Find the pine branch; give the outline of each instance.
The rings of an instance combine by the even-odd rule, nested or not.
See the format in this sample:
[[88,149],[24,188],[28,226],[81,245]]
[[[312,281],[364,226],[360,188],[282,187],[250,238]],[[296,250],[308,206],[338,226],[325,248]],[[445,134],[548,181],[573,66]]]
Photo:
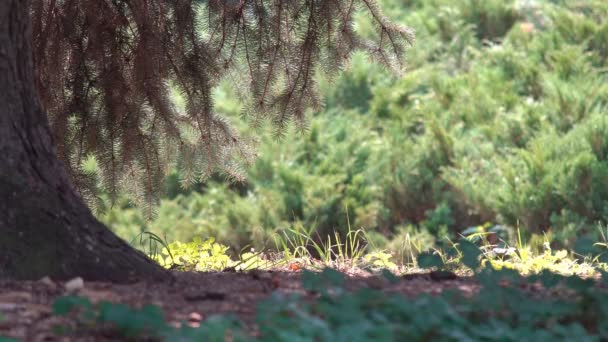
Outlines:
[[[314,79],[314,72],[319,65],[330,73],[336,73],[348,59],[353,50],[366,49],[388,67],[400,70],[404,50],[414,40],[412,31],[387,20],[374,0],[210,0],[205,2],[177,0],[38,0],[31,6],[37,82],[41,99],[50,116],[60,158],[64,159],[81,194],[88,196],[92,193],[90,177],[84,174],[80,166],[84,156],[94,155],[98,160],[104,185],[114,199],[120,191],[129,191],[152,212],[168,164],[180,165],[183,184],[191,184],[220,170],[233,179],[242,179],[243,166],[250,162],[254,153],[229,125],[214,113],[211,91],[223,77],[232,73],[249,91],[240,90],[246,102],[243,115],[255,126],[267,120],[273,123],[278,138],[293,121],[300,130],[306,129],[305,109],[311,107],[320,108],[321,103]],[[377,41],[368,42],[356,37],[353,27],[354,13],[361,6],[374,20],[378,33]],[[178,112],[171,100],[168,82],[175,84],[186,100],[185,114]]]

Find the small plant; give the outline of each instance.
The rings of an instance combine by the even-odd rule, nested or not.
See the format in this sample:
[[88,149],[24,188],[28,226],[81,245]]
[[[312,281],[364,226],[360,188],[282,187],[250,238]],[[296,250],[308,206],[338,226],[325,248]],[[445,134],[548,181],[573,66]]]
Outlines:
[[[322,266],[335,268],[343,270],[360,268],[376,270],[385,269],[397,270],[401,267],[393,260],[393,253],[402,253],[403,251],[399,249],[390,252],[376,247],[374,243],[370,241],[368,233],[362,229],[354,230],[349,226],[344,239],[337,231],[323,239],[317,235],[317,239],[313,239],[314,229],[306,230],[300,225],[282,232],[282,236],[275,236],[275,244],[282,252],[286,263],[295,260],[303,260],[305,264],[314,265],[312,252],[316,253]],[[408,240],[411,254],[415,242]]]
[[263,252],[255,252],[253,249],[251,252],[247,252],[240,254],[240,260],[232,265],[238,271],[246,271],[255,269],[262,270],[266,270],[276,268],[279,266],[284,265],[289,261],[285,258],[274,260],[269,260]]
[[363,257],[365,264],[369,265],[373,269],[389,269],[394,270],[398,269],[398,265],[391,261],[392,257],[392,254],[381,251],[376,252],[372,252],[367,254]]
[[287,261],[291,259],[301,259],[310,260],[312,257],[311,250],[317,255],[323,265],[327,267],[348,268],[355,267],[359,265],[367,249],[367,244],[364,230],[353,230],[349,227],[345,238],[342,238],[339,232],[334,232],[333,236],[328,234],[325,239],[317,235],[317,240],[313,236],[314,229],[307,230],[300,224],[281,232],[283,234],[275,236],[275,246],[282,251]]
[[[262,327],[260,340],[267,341],[314,340],[327,341],[393,341],[397,340],[420,341],[438,340],[445,341],[476,341],[565,340],[599,340],[608,337],[608,329],[603,326],[603,320],[608,317],[606,302],[599,299],[606,294],[602,290],[594,287],[591,281],[545,273],[529,280],[509,271],[495,271],[485,268],[476,275],[484,285],[474,297],[464,296],[457,293],[443,293],[437,296],[421,295],[415,298],[409,298],[372,289],[363,289],[353,292],[344,290],[345,277],[335,270],[326,270],[321,273],[305,273],[303,277],[304,288],[320,296],[312,303],[301,296],[276,294],[258,306],[258,324]],[[533,296],[521,288],[538,281],[543,282],[549,288],[565,288],[575,291],[581,299],[573,300],[566,298],[558,300],[544,296]],[[495,285],[508,280],[511,285],[501,286]]]
[[135,242],[138,241],[138,247],[146,254],[154,258],[157,255],[161,254],[160,248],[165,248],[168,252],[170,257],[173,257],[169,248],[166,238],[164,239],[153,233],[148,231],[144,231],[137,236],[131,241],[131,245],[135,245]]
[[131,309],[125,305],[106,302],[100,302],[96,307],[86,298],[73,296],[59,297],[53,304],[53,310],[54,314],[61,316],[67,315],[73,311],[77,311],[82,323],[86,326],[91,326],[95,324],[113,324],[122,336],[132,337],[146,335],[158,335],[164,328],[165,323],[162,313],[157,306],[147,305],[138,310]]
[[[110,329],[114,329],[118,336],[129,338],[161,338],[168,341],[224,341],[228,333],[235,340],[241,340],[240,323],[231,317],[209,317],[200,327],[190,327],[184,323],[177,329],[166,323],[161,309],[153,305],[147,305],[138,310],[125,305],[102,301],[96,305],[92,304],[87,298],[72,296],[67,296],[56,299],[53,305],[53,313],[58,316],[75,315],[82,328],[91,328],[97,326],[106,326]],[[69,334],[71,332],[64,329],[57,329]],[[76,330],[71,333],[78,333]]]
[[607,224],[605,228],[600,225],[598,229],[600,236],[600,241],[595,243],[594,246],[599,248],[601,249],[601,253],[598,257],[602,259],[603,260],[608,258],[604,258],[608,253],[608,226]]
[[228,247],[218,243],[212,238],[208,239],[204,241],[200,238],[196,238],[188,243],[182,243],[178,241],[172,243],[163,248],[159,254],[152,255],[150,256],[165,268],[177,268],[183,270],[204,271],[208,271],[212,270],[219,271],[233,265],[233,262],[227,254]]

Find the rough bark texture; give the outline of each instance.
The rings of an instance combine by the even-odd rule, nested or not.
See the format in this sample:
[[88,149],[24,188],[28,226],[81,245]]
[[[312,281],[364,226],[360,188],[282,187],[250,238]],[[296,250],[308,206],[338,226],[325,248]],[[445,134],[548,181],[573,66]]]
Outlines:
[[31,38],[28,0],[0,0],[0,278],[34,279],[46,276],[61,279],[79,276],[89,280],[127,281],[139,278],[166,278],[164,270],[116,236],[95,218],[76,193],[69,181],[63,164],[57,159],[47,117],[42,109],[35,89],[31,48]]

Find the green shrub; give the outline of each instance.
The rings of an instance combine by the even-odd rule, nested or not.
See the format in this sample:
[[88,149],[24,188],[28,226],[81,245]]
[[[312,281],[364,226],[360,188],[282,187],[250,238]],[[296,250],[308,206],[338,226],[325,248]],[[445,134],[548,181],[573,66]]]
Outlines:
[[[608,215],[606,201],[608,189],[606,110],[608,106],[607,58],[608,4],[599,0],[580,2],[559,1],[445,0],[384,0],[382,5],[389,17],[416,28],[419,42],[409,51],[407,72],[398,79],[364,59],[364,54],[355,55],[350,66],[332,82],[319,78],[326,102],[326,108],[310,116],[310,128],[302,134],[288,133],[279,143],[263,131],[257,149],[258,157],[248,170],[246,183],[223,185],[219,176],[195,186],[194,191],[179,190],[178,183],[185,175],[172,175],[167,198],[161,202],[156,220],[148,223],[125,202],[117,206],[125,211],[111,209],[102,219],[123,236],[133,237],[143,231],[151,231],[170,240],[188,241],[196,236],[213,236],[236,252],[250,244],[261,249],[275,232],[298,224],[314,228],[320,237],[364,227],[378,244],[396,246],[402,235],[401,227],[412,226],[414,230],[433,235],[440,243],[445,236],[453,237],[469,227],[491,222],[523,230],[525,235],[548,233],[568,247],[580,235],[595,234],[598,221],[605,222]],[[216,90],[216,107],[238,125],[246,137],[254,131],[237,118],[241,108],[233,92],[226,84]],[[374,35],[366,18],[360,18],[356,28],[363,36]]]

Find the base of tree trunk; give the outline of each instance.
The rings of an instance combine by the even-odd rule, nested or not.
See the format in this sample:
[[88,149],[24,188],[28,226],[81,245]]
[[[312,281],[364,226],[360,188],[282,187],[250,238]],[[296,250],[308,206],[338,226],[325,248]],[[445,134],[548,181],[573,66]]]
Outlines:
[[39,279],[46,276],[56,279],[65,279],[79,276],[87,280],[126,282],[142,279],[167,279],[169,274],[157,264],[140,252],[134,249],[99,222],[94,217],[84,205],[77,205],[69,192],[65,193],[33,192],[26,192],[0,177],[0,198],[9,200],[0,202],[0,213],[6,213],[7,222],[0,217],[0,278],[25,279]]
[[73,188],[62,163],[57,157],[46,114],[41,107],[36,90],[31,45],[30,1],[2,0],[0,4],[0,278],[27,279],[37,279],[47,276],[57,279],[65,279],[79,276],[85,279],[124,282],[145,278],[159,279],[168,278],[169,273],[157,264],[119,238],[95,218]]

